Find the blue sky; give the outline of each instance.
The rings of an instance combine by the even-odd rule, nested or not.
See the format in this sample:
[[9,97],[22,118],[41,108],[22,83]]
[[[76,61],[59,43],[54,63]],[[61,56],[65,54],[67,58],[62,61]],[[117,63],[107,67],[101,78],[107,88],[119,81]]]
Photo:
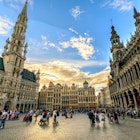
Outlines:
[[[111,25],[113,24],[122,41],[126,44],[129,40],[131,36],[135,31],[135,21],[133,17],[133,7],[135,6],[140,13],[140,6],[137,0],[28,0],[28,27],[26,33],[26,41],[29,45],[27,53],[27,58],[26,62],[25,67],[31,70],[36,69],[34,70],[40,69],[41,73],[41,85],[46,84],[50,81],[70,84],[74,82],[80,86],[86,79],[91,86],[95,86],[96,90],[103,86],[107,85],[107,78],[109,71],[109,60],[111,56],[110,52],[111,42],[110,44],[111,29]],[[5,41],[8,37],[11,38],[11,34],[18,15],[21,11],[24,5],[25,0],[0,0],[0,53],[2,53],[5,43]]]

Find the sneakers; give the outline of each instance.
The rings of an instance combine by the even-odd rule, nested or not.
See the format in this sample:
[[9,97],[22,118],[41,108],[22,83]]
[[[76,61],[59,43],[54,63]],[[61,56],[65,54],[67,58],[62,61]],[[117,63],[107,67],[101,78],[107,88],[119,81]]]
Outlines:
[[2,125],[1,128],[3,128]]

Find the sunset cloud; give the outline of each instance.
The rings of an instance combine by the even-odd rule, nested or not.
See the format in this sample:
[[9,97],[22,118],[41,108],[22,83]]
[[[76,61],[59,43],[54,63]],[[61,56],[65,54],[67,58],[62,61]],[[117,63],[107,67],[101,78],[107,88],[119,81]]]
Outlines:
[[58,62],[50,62],[45,65],[41,64],[25,64],[25,68],[29,69],[30,70],[35,70],[33,69],[37,68],[36,70],[40,69],[41,74],[40,75],[40,89],[45,83],[46,87],[50,81],[54,82],[54,84],[60,83],[61,84],[66,84],[70,86],[74,83],[79,86],[82,87],[84,80],[87,80],[90,86],[95,87],[96,90],[97,88],[97,92],[100,87],[104,87],[107,86],[108,79],[108,75],[110,71],[109,69],[104,70],[95,74],[88,74],[90,73],[80,71],[78,68],[74,67],[71,65],[66,65],[66,63],[57,61]]

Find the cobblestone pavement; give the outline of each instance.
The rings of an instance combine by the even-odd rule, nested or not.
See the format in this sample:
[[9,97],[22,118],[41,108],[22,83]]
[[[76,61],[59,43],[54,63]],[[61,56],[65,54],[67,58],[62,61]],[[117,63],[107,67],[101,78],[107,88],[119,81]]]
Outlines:
[[122,120],[120,118],[120,124],[110,124],[107,118],[106,120],[104,129],[101,123],[99,127],[96,125],[93,127],[90,126],[89,120],[87,115],[85,114],[75,114],[73,118],[72,119],[70,118],[66,119],[65,117],[61,116],[60,117],[58,126],[54,126],[52,122],[52,118],[50,118],[50,122],[48,126],[39,126],[38,123],[34,123],[34,119],[32,123],[28,123],[22,122],[22,117],[21,115],[20,120],[12,121],[6,121],[6,124],[4,129],[0,129],[0,140],[140,140],[140,120],[134,120],[130,119]]

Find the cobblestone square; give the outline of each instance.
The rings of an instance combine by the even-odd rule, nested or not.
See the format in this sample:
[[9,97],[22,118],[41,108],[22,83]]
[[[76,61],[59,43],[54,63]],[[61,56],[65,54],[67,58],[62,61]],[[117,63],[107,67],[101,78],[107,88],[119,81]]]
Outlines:
[[[21,115],[19,120],[10,121],[6,121],[6,123],[5,128],[0,130],[0,140],[94,140],[139,140],[139,135],[140,125],[139,127],[140,121],[138,120],[134,120],[130,119],[122,120],[120,118],[120,124],[111,124],[106,117],[105,128],[103,128],[101,122],[98,128],[97,124],[93,127],[90,126],[89,120],[87,115],[85,114],[75,114],[73,118],[72,119],[70,118],[66,119],[65,117],[61,116],[60,117],[58,126],[54,126],[52,120],[53,122],[53,118],[50,118],[50,122],[48,126],[39,126],[37,121],[35,124],[34,119],[33,119],[32,123],[30,123],[22,122],[22,119],[23,115]],[[40,117],[39,115],[38,120],[39,122]]]

